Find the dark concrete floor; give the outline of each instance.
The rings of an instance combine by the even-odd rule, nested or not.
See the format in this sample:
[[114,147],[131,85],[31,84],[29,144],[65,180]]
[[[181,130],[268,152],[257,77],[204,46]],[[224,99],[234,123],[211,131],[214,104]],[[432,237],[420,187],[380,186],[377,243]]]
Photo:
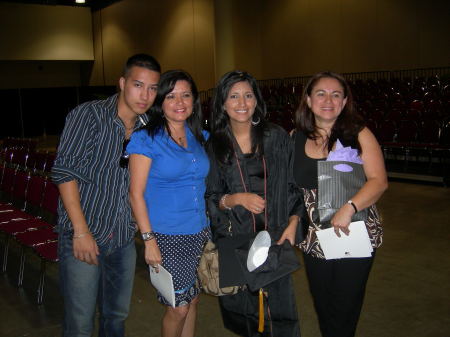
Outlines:
[[[367,337],[450,337],[450,189],[436,186],[394,182],[378,204],[384,219],[385,236],[383,246],[379,249],[369,281],[357,335]],[[60,337],[62,313],[62,299],[58,292],[57,279],[57,265],[48,266],[44,303],[41,307],[35,304],[39,260],[30,255],[26,264],[24,287],[19,289],[15,286],[17,277],[18,246],[12,245],[7,273],[0,277],[0,337]],[[127,322],[127,337],[151,337],[160,335],[160,321],[164,308],[156,302],[154,290],[150,284],[147,270],[140,256],[136,276],[130,316]],[[294,274],[301,326],[302,337],[316,337],[320,336],[303,269]],[[199,307],[197,336],[235,336],[223,328],[216,298],[202,295]]]

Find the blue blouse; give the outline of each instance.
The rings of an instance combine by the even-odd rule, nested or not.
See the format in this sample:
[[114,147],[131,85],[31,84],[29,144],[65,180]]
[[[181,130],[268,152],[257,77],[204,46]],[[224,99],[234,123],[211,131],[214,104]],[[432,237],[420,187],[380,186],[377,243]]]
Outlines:
[[[204,149],[194,136],[189,128],[185,126],[188,147],[184,148],[175,143],[164,131],[160,131],[152,138],[146,130],[140,130],[132,134],[130,142],[125,150],[130,154],[139,154],[144,155],[152,159],[151,166],[146,185],[144,195],[152,230],[159,233],[175,235],[176,234],[196,234],[209,224],[206,216],[205,201],[205,180],[209,170],[209,161]],[[205,140],[209,134],[203,130]]]

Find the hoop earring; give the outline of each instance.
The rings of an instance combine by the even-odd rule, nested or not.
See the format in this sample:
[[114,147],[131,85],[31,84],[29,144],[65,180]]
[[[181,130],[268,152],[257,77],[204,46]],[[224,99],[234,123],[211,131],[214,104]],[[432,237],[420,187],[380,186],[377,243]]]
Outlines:
[[253,119],[252,119],[251,123],[254,127],[255,126],[259,124],[261,120],[259,116],[257,121],[253,121]]

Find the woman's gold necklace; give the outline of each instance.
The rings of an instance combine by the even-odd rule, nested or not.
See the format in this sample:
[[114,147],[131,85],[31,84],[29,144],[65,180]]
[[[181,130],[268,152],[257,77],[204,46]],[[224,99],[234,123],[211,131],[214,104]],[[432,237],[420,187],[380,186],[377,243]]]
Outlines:
[[181,146],[185,147],[185,142],[184,140],[185,136],[181,137],[178,137],[178,144]]
[[[187,146],[186,145],[186,143],[184,139],[186,139],[186,136],[180,136],[176,135],[172,132],[171,131],[170,135],[173,140],[179,145],[183,147]],[[175,131],[172,129],[171,127],[172,131]]]
[[187,137],[185,136],[176,136],[176,137],[172,135],[173,140],[178,144],[183,147],[185,147],[186,143],[185,145],[185,140],[183,140]]

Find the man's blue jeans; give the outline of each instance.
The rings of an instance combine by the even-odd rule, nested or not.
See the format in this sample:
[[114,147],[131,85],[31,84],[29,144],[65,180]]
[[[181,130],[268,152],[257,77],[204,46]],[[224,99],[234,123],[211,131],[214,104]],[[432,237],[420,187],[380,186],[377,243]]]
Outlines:
[[65,314],[63,326],[63,337],[91,337],[93,331],[97,302],[100,314],[99,331],[99,337],[123,337],[125,333],[124,324],[128,314],[134,278],[136,261],[136,252],[134,239],[121,247],[115,247],[113,238],[110,245],[99,247],[98,266],[88,264],[74,258],[71,234],[67,232],[59,234],[59,245],[58,249],[59,259],[60,286],[64,300],[64,306]]

